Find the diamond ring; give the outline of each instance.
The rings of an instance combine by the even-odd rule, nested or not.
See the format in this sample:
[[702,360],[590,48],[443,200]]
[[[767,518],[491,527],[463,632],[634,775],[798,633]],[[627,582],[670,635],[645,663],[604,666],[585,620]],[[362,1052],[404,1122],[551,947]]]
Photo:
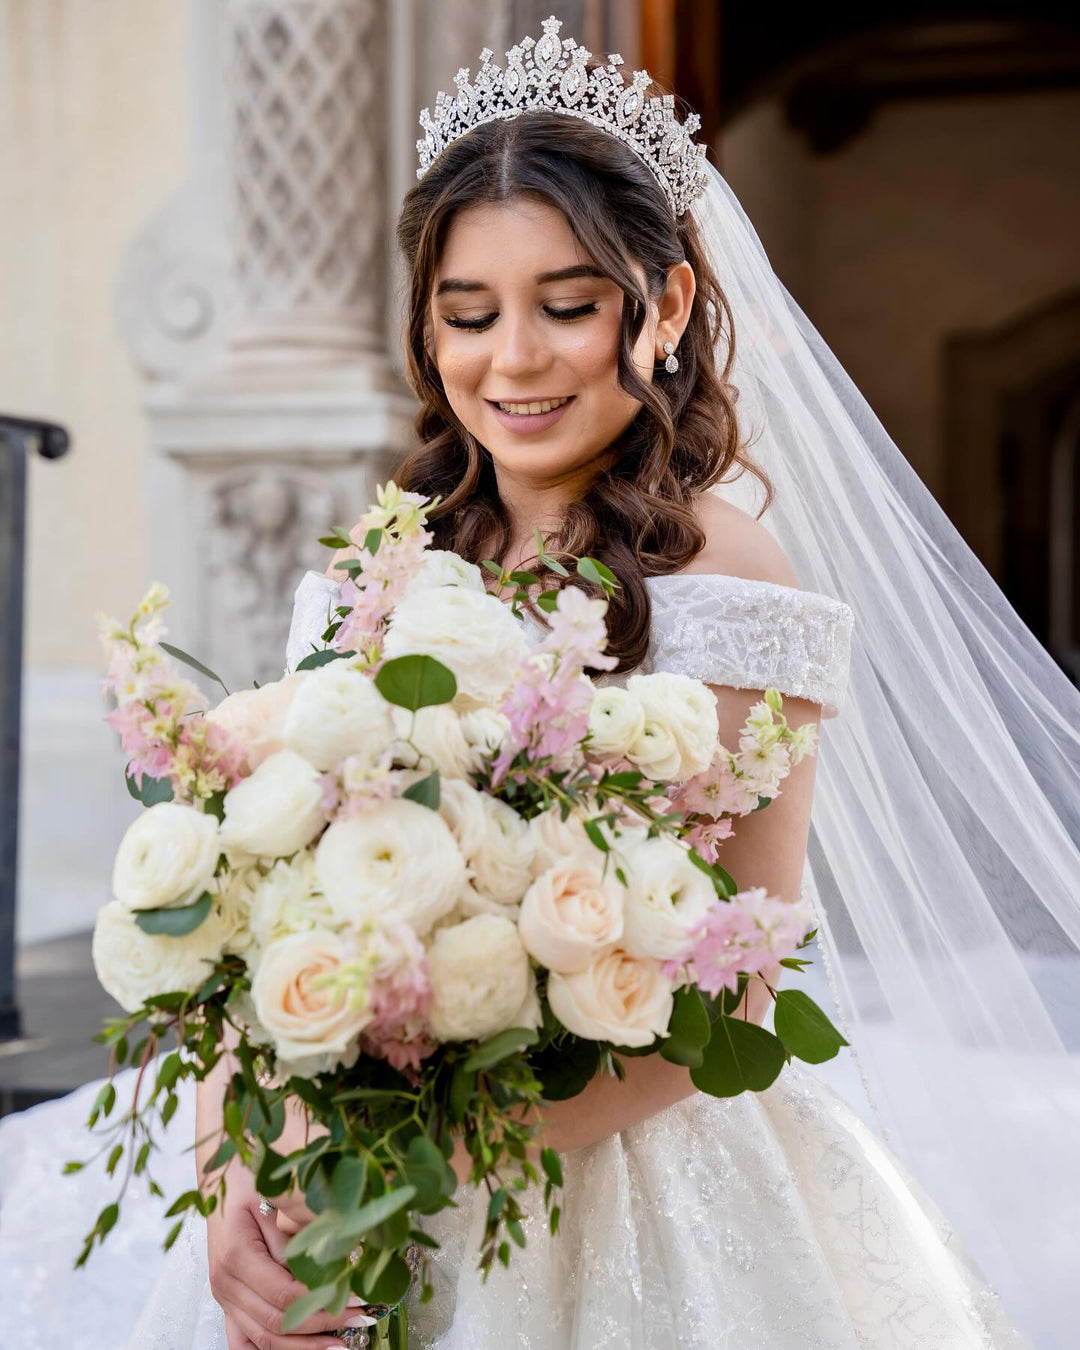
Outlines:
[[267,1217],[276,1212],[276,1207],[271,1201],[264,1197],[260,1197],[258,1207],[258,1211],[262,1216]]

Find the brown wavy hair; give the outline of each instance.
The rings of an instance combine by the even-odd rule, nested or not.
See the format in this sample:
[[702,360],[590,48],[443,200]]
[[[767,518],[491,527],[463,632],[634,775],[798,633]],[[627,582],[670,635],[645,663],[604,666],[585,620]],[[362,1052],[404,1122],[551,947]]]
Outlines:
[[[419,444],[400,465],[394,478],[402,487],[442,499],[429,516],[435,544],[477,563],[487,553],[502,564],[511,541],[509,517],[499,496],[491,455],[456,418],[428,349],[429,306],[440,257],[456,212],[468,206],[532,197],[560,209],[587,255],[624,293],[617,369],[620,387],[643,404],[634,419],[610,446],[610,466],[599,470],[544,543],[550,554],[593,555],[611,568],[620,583],[607,609],[608,652],[618,657],[617,672],[633,669],[645,658],[651,615],[646,576],[677,572],[705,546],[705,537],[690,504],[702,491],[724,479],[730,469],[754,474],[766,489],[761,515],[772,501],[773,485],[740,441],[735,406],[739,394],[728,378],[736,354],[731,310],[703,248],[691,212],[677,221],[654,173],[625,143],[581,119],[534,109],[511,120],[483,123],[446,148],[421,180],[406,193],[396,235],[408,265],[409,287],[406,339],[407,379],[422,404],[415,420]],[[670,375],[660,363],[652,384],[639,378],[631,352],[647,318],[647,302],[663,295],[669,267],[686,259],[696,275],[696,294],[678,349],[679,371]],[[719,371],[713,352],[726,322],[727,358]],[[638,262],[647,279],[648,296],[642,292],[631,265]],[[531,570],[555,586],[559,579],[534,565]],[[575,575],[572,584],[598,590]]]

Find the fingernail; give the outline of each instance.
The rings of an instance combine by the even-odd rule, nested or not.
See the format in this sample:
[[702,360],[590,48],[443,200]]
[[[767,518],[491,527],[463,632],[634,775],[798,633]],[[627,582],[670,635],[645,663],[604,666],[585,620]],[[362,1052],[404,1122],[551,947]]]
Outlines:
[[346,1306],[350,1308],[364,1306],[364,1302],[359,1296],[352,1294],[349,1298]]
[[344,1325],[349,1328],[365,1328],[375,1325],[377,1319],[371,1316],[362,1314],[358,1314],[357,1316],[347,1321]]

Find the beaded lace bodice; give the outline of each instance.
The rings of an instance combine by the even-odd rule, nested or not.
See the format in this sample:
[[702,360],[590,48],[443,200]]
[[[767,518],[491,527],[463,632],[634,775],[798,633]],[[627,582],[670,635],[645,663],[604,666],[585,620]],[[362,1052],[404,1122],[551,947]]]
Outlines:
[[[848,604],[827,595],[768,582],[713,573],[648,577],[652,608],[652,631],[642,672],[665,670],[733,688],[763,689],[773,684],[785,696],[804,698],[822,705],[822,718],[834,717],[840,712],[847,680],[854,615]],[[309,570],[297,587],[285,665],[289,672],[303,656],[318,646],[338,598],[340,584],[322,574]],[[625,682],[626,676],[599,676],[597,683]],[[540,627],[526,615],[534,632]]]

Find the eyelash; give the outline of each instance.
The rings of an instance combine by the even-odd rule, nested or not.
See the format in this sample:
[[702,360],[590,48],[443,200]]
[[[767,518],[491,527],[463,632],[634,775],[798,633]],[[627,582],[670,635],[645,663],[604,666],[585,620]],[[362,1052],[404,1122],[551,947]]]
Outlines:
[[[556,321],[563,322],[571,322],[586,315],[598,313],[598,306],[594,303],[590,303],[564,311],[557,311],[545,306],[545,312]],[[490,325],[496,316],[494,314],[473,320],[457,319],[450,317],[445,317],[445,322],[452,327],[469,331],[481,331]]]

